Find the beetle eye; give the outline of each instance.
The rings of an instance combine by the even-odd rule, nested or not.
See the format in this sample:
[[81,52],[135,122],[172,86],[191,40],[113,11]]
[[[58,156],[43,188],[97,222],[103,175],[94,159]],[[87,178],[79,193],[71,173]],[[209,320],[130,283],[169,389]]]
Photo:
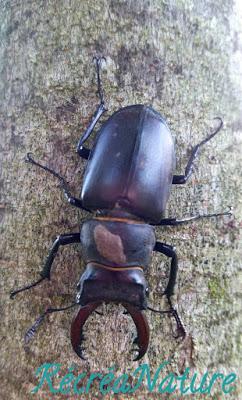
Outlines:
[[149,290],[148,286],[145,290],[146,295],[148,298],[149,294]]

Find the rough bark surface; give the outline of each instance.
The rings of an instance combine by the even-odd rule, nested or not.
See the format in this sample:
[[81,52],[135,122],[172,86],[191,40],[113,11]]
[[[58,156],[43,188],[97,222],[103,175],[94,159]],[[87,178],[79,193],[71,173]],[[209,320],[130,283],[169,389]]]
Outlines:
[[[241,151],[239,139],[242,123],[239,109],[241,97],[237,57],[241,56],[240,29],[236,8],[231,1],[220,0],[216,2],[192,0],[155,1],[115,0],[2,1],[0,6],[1,18],[1,140],[1,201],[0,206],[1,228],[1,399],[48,399],[52,397],[46,384],[34,395],[30,393],[40,379],[34,375],[40,365],[47,362],[63,363],[62,376],[72,366],[75,373],[97,371],[107,373],[109,367],[116,366],[117,375],[134,371],[138,364],[132,362],[129,354],[134,328],[129,317],[123,314],[121,307],[103,306],[104,316],[94,315],[87,324],[88,340],[86,344],[88,361],[82,363],[72,351],[69,335],[73,310],[49,316],[29,348],[23,346],[23,333],[47,306],[63,306],[71,303],[78,278],[84,267],[78,245],[63,248],[56,259],[51,281],[18,296],[14,302],[9,300],[9,290],[37,279],[43,260],[54,237],[59,234],[79,231],[80,220],[87,217],[66,203],[55,179],[41,171],[24,163],[25,153],[30,151],[40,160],[64,175],[76,193],[80,190],[85,163],[75,154],[75,146],[92,115],[97,103],[94,68],[91,61],[94,55],[104,55],[107,60],[102,73],[109,115],[122,106],[138,103],[150,104],[165,116],[172,131],[177,145],[177,173],[182,173],[191,147],[205,137],[216,115],[223,117],[225,124],[223,131],[203,149],[195,172],[187,185],[173,188],[166,215],[179,217],[228,209],[228,205],[234,206],[234,217],[225,217],[219,220],[205,220],[181,227],[157,229],[157,239],[176,246],[179,258],[179,275],[174,301],[182,317],[188,333],[187,339],[180,344],[172,338],[171,319],[147,312],[151,330],[151,339],[148,353],[140,363],[150,363],[152,374],[163,360],[171,360],[166,372],[180,373],[189,365],[201,374],[206,370],[227,374],[233,371],[239,374],[239,337],[241,326],[241,314],[239,288],[239,264],[241,257],[238,242],[241,213]],[[154,255],[148,274],[150,289],[150,302],[158,308],[166,308],[167,304],[160,296],[167,278],[169,262],[165,257]],[[133,395],[115,395],[118,399],[170,398],[168,394],[162,396],[156,390],[151,394],[144,385]],[[233,393],[227,396],[222,394],[218,384],[214,390],[214,399],[239,399],[241,395],[239,384]],[[80,398],[102,398],[95,384],[89,393]],[[55,394],[55,399],[64,398],[59,394]],[[204,397],[197,394],[193,398],[199,399]],[[70,394],[67,398],[78,398]]]

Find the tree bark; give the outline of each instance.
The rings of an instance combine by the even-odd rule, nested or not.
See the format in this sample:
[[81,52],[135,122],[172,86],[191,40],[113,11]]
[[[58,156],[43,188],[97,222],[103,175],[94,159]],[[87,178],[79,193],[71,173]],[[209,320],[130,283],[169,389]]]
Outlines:
[[[1,397],[5,399],[33,399],[32,389],[38,384],[40,377],[35,376],[37,368],[44,363],[62,363],[62,376],[73,366],[75,374],[96,371],[105,374],[114,364],[116,375],[133,372],[139,364],[148,363],[153,373],[162,362],[169,359],[169,364],[162,375],[172,372],[180,374],[188,367],[202,375],[203,371],[240,374],[239,337],[241,325],[241,313],[239,287],[239,267],[241,256],[239,245],[239,222],[241,215],[241,181],[241,154],[239,138],[241,131],[241,75],[237,67],[241,52],[239,16],[231,1],[220,0],[214,4],[208,1],[116,0],[3,1],[1,5],[1,191],[0,215],[1,219],[1,280],[2,284],[1,365]],[[87,126],[97,104],[94,66],[91,58],[96,55],[107,57],[102,73],[103,84],[108,106],[107,116],[123,106],[140,103],[150,104],[166,118],[176,143],[177,165],[176,173],[183,173],[190,149],[207,135],[215,117],[220,115],[225,122],[223,131],[203,148],[193,176],[185,186],[174,187],[167,209],[167,216],[179,218],[200,213],[226,210],[229,205],[234,206],[234,216],[195,222],[178,228],[160,228],[156,229],[157,239],[176,246],[179,259],[179,272],[174,301],[187,330],[187,338],[181,344],[172,337],[172,319],[147,312],[151,330],[149,352],[139,363],[134,363],[129,354],[135,329],[129,317],[123,314],[122,306],[103,306],[103,316],[94,315],[86,325],[86,344],[88,361],[83,362],[73,353],[69,336],[73,310],[49,316],[28,348],[23,347],[23,337],[26,330],[47,306],[60,307],[71,303],[80,274],[85,268],[78,245],[62,249],[56,259],[51,281],[17,296],[15,301],[8,300],[10,290],[35,280],[54,237],[60,233],[78,232],[81,221],[87,217],[66,203],[55,178],[24,162],[25,153],[31,151],[37,159],[65,176],[78,197],[86,164],[75,152],[75,147],[81,134]],[[147,276],[150,288],[150,303],[161,310],[169,306],[161,296],[168,274],[169,260],[155,254]],[[115,395],[120,399],[162,398],[157,388],[151,394],[144,383],[134,394]],[[52,397],[46,383],[34,396],[43,400]],[[96,382],[84,398],[102,398]],[[211,398],[227,398],[221,391],[221,385],[216,384]],[[242,394],[238,384],[229,398],[237,400]],[[196,394],[193,398],[200,399],[204,395]],[[62,394],[55,394],[56,399],[63,398]],[[58,387],[59,377],[53,380]],[[114,398],[113,392],[105,398]],[[71,393],[68,398],[78,398]],[[176,398],[183,398],[177,391]],[[171,398],[167,393],[163,398]]]

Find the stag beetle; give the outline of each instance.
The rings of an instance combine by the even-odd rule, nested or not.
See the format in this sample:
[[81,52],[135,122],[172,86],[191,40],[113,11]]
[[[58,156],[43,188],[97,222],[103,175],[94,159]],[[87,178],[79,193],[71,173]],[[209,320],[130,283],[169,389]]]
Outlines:
[[[180,318],[171,301],[177,276],[178,263],[175,247],[155,240],[154,226],[175,226],[205,217],[216,217],[230,214],[230,211],[214,214],[198,215],[183,219],[169,218],[162,218],[169,196],[172,184],[185,184],[192,173],[195,159],[201,147],[215,136],[222,129],[223,121],[218,117],[219,124],[217,128],[193,148],[183,175],[173,175],[175,164],[175,152],[171,133],[163,117],[150,106],[139,104],[121,108],[108,118],[101,126],[92,149],[86,148],[84,144],[91,134],[96,124],[106,109],[100,76],[101,58],[95,58],[98,94],[100,102],[86,130],[80,139],[76,149],[79,156],[88,161],[81,192],[80,198],[73,197],[64,178],[53,170],[35,161],[29,152],[26,161],[43,169],[58,178],[66,198],[71,205],[95,214],[92,219],[85,220],[79,232],[59,235],[51,247],[38,281],[11,292],[11,299],[18,293],[36,286],[46,279],[50,279],[50,274],[53,261],[60,246],[75,243],[82,243],[82,255],[86,263],[86,268],[77,285],[77,293],[75,302],[67,307],[57,309],[49,307],[26,333],[25,338],[26,343],[31,339],[47,314],[67,309],[76,305],[80,306],[71,326],[71,342],[74,350],[79,357],[83,358],[82,342],[84,338],[83,333],[83,326],[91,313],[95,311],[102,302],[121,303],[133,319],[137,329],[137,337],[134,342],[138,345],[136,360],[140,359],[147,351],[149,340],[149,327],[143,310],[149,310],[163,314],[169,314],[175,318],[177,329],[177,337],[185,337],[186,333]],[[159,311],[147,305],[148,289],[144,274],[148,268],[153,250],[163,254],[171,259],[169,280],[164,293],[169,305],[169,310]]]

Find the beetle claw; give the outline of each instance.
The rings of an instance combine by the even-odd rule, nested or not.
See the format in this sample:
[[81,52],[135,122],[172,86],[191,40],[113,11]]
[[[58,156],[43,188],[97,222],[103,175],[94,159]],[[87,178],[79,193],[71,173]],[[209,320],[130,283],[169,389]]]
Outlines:
[[27,163],[33,163],[33,156],[32,158],[33,153],[29,152],[28,152],[25,157],[24,161]]
[[186,332],[183,326],[179,326],[178,328],[177,326],[177,333],[174,335],[173,335],[175,339],[177,339],[181,338],[183,342],[183,340],[184,340],[186,336]]
[[176,328],[176,335],[173,335],[175,339],[182,338],[182,340],[184,340],[186,336],[186,331],[180,318],[177,312],[173,307],[170,301],[168,300],[170,304],[171,307],[169,311],[174,318],[176,322],[177,327]]

